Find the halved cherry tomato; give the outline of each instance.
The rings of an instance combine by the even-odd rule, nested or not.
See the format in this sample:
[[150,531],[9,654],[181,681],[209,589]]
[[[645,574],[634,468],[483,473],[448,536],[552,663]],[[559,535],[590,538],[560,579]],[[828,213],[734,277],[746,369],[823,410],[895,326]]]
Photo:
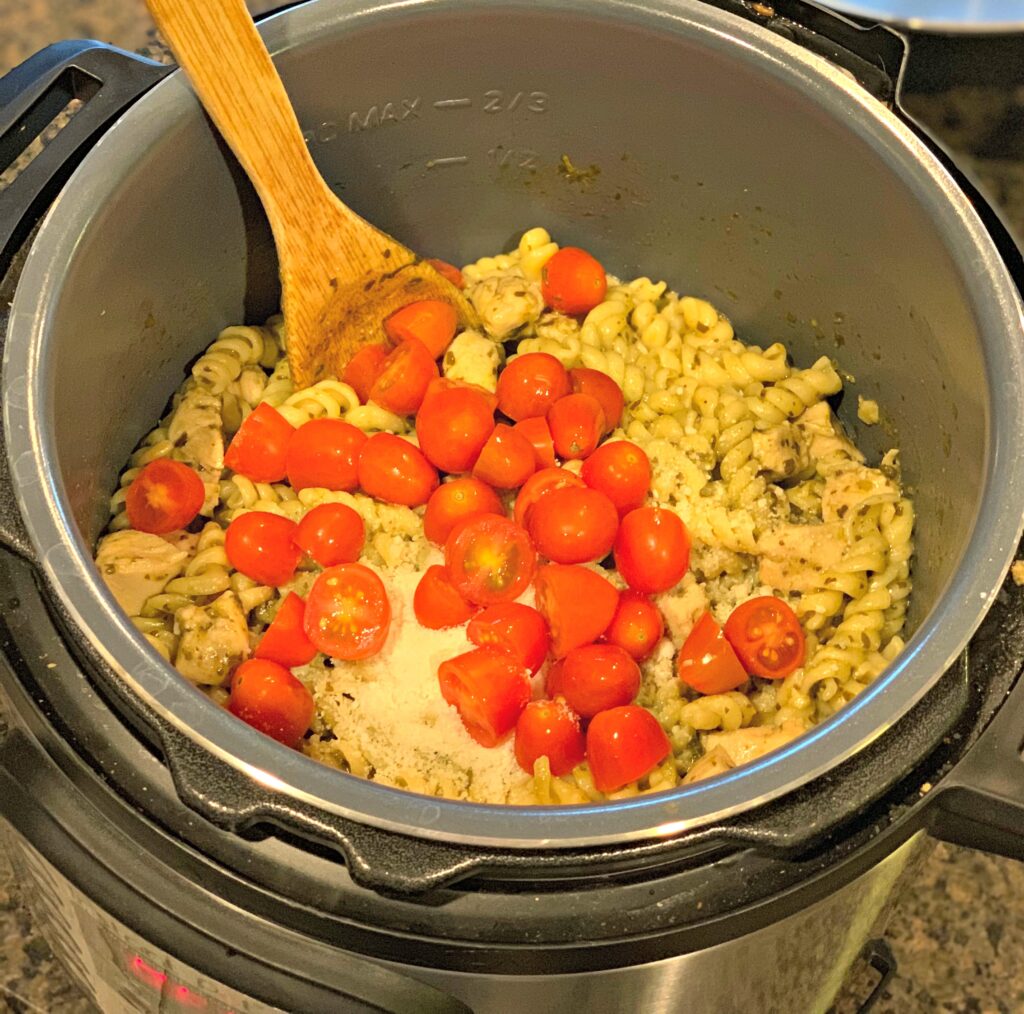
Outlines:
[[557,462],[550,428],[545,417],[533,417],[516,423],[513,429],[523,435],[530,443],[534,451],[536,468],[540,469],[557,466]]
[[545,659],[549,648],[549,636],[546,621],[536,609],[517,602],[502,602],[487,607],[476,614],[467,627],[467,635],[470,641],[480,647],[491,647],[509,653],[533,675],[537,672]]
[[463,288],[464,282],[460,269],[447,262],[437,258],[430,258],[426,260],[433,268],[453,285],[459,288]]
[[126,512],[131,526],[137,530],[153,534],[166,534],[185,527],[196,517],[205,500],[205,487],[197,472],[184,463],[168,459],[157,459],[145,465],[129,486],[126,496]]
[[417,620],[421,625],[430,629],[442,629],[457,626],[467,622],[474,614],[475,608],[462,597],[452,584],[443,565],[433,565],[427,569],[416,588],[413,600],[413,607]]
[[528,531],[539,554],[557,563],[572,564],[599,560],[608,555],[614,542],[619,522],[617,511],[609,498],[594,488],[569,486],[549,491],[539,499],[529,513]]
[[242,663],[234,673],[228,705],[229,711],[252,727],[291,748],[297,748],[310,726],[315,709],[312,694],[287,668],[271,660],[256,658]]
[[532,446],[526,438],[509,426],[499,423],[495,427],[473,467],[473,476],[499,489],[512,489],[521,486],[535,470],[535,458]]
[[540,470],[532,475],[524,484],[516,499],[513,512],[516,523],[527,528],[532,509],[545,495],[555,490],[570,487],[581,488],[585,485],[580,477],[566,469],[554,467]]
[[640,688],[641,676],[639,667],[630,655],[617,645],[605,643],[596,643],[575,648],[567,653],[559,684],[559,692],[575,712],[584,718],[591,718],[602,711],[632,703]]
[[472,468],[495,427],[493,412],[483,394],[467,386],[435,386],[426,395],[416,420],[416,429],[421,449],[428,460],[441,470],[452,473],[465,472]]
[[642,594],[632,589],[628,589],[620,595],[619,607],[605,635],[607,641],[622,648],[638,662],[648,658],[664,634],[664,621],[660,610]]
[[294,537],[295,543],[314,560],[323,567],[357,561],[362,551],[365,539],[365,527],[361,516],[349,506],[339,503],[324,503],[313,508],[300,520]]
[[307,597],[304,627],[307,636],[319,650],[332,657],[347,660],[365,659],[379,652],[386,640],[391,620],[391,607],[382,581],[375,572],[363,564],[351,563],[327,568],[318,575]]
[[614,616],[619,601],[619,591],[604,578],[593,570],[577,565],[549,564],[538,568],[536,577],[537,607],[548,623],[552,640],[552,653],[557,658],[561,658],[574,648],[594,642],[604,633]]
[[740,604],[730,615],[724,627],[724,635],[748,673],[770,679],[782,679],[804,663],[806,647],[804,634],[796,615],[788,604],[775,596],[761,596]]
[[747,682],[748,675],[722,631],[710,612],[705,611],[692,629],[680,651],[677,663],[678,677],[689,686],[703,694],[713,694],[724,693],[735,689]]
[[564,459],[584,459],[594,452],[605,429],[605,416],[599,402],[591,395],[581,393],[567,395],[554,404],[549,411],[547,417],[557,455]]
[[297,524],[286,518],[269,512],[253,511],[237,516],[226,529],[224,548],[231,566],[260,584],[278,586],[285,584],[293,577],[301,555],[300,548],[293,542]]
[[384,321],[384,329],[389,338],[396,343],[416,339],[423,343],[433,360],[440,357],[453,339],[458,325],[458,318],[455,308],[443,300],[428,299],[411,303],[396,311]]
[[365,403],[369,400],[372,387],[383,367],[385,361],[392,350],[390,345],[382,342],[364,346],[358,350],[345,367],[342,377],[343,382],[349,384],[356,392],[361,402]]
[[468,477],[455,479],[441,484],[429,498],[423,520],[425,536],[433,543],[443,546],[455,524],[465,518],[476,514],[493,514],[505,516],[502,502],[492,488],[478,479]]
[[414,337],[400,343],[385,359],[370,391],[370,399],[388,411],[401,415],[411,415],[419,410],[430,382],[439,376],[438,367],[426,345]]
[[452,583],[467,600],[479,605],[488,605],[498,602],[514,600],[525,591],[533,577],[536,565],[536,555],[527,533],[512,521],[504,517],[487,514],[467,517],[453,526],[445,546],[445,564]]
[[583,464],[581,476],[588,486],[601,491],[612,501],[621,516],[642,505],[650,489],[651,469],[649,458],[643,450],[635,444],[627,441],[613,441],[599,446]]
[[387,502],[413,507],[425,504],[438,485],[439,479],[436,471],[420,450],[410,442],[388,433],[377,433],[368,439],[361,452],[358,465],[359,484],[368,495]]
[[602,712],[591,720],[586,736],[587,758],[596,789],[604,793],[614,792],[648,774],[669,755],[671,748],[668,738],[655,717],[642,706],[628,705]]
[[515,357],[500,374],[497,386],[498,408],[507,416],[516,421],[545,415],[555,402],[570,393],[569,376],[564,367],[554,356],[546,353],[528,353]]
[[287,460],[287,474],[290,485],[297,491],[307,488],[322,488],[338,491],[352,491],[358,487],[358,461],[362,450],[367,441],[365,433],[341,419],[320,418],[307,421],[296,432],[290,443]]
[[442,695],[446,702],[456,707],[467,731],[474,740],[486,747],[496,746],[511,732],[531,696],[531,686],[525,669],[508,654],[489,648],[478,648],[440,664],[438,677]]
[[224,455],[224,465],[236,473],[244,476],[254,482],[267,483],[277,482],[285,477],[288,446],[296,430],[276,409],[265,403],[260,403],[244,420],[232,439]]
[[604,300],[607,289],[606,274],[601,264],[591,255],[582,249],[573,247],[564,247],[547,261],[542,270],[542,293],[546,304],[553,309],[568,315],[581,315],[587,313]]
[[498,407],[497,394],[482,386],[465,381],[451,378],[444,376],[440,376],[429,384],[425,399],[443,391],[454,389],[474,391],[479,394],[486,400],[489,410],[492,414],[496,412]]
[[315,657],[318,651],[305,634],[303,623],[306,602],[294,592],[290,592],[279,607],[276,615],[261,638],[254,651],[254,657],[268,659],[288,668],[306,665]]
[[526,772],[533,775],[535,762],[542,756],[547,756],[551,774],[557,776],[567,774],[585,758],[585,738],[580,726],[579,719],[563,701],[539,700],[528,703],[520,716],[515,729],[514,751],[518,763]]
[[545,691],[549,698],[553,699],[562,695],[562,690],[564,675],[565,659],[563,656],[552,661],[547,670],[545,676]]
[[569,371],[570,382],[574,393],[583,393],[594,397],[600,404],[604,413],[604,421],[602,435],[609,433],[619,425],[624,407],[624,398],[621,388],[611,377],[601,371],[584,367],[576,367]]
[[642,507],[624,515],[614,545],[615,564],[620,574],[632,588],[648,595],[665,591],[675,586],[685,574],[689,563],[690,539],[686,527],[676,513],[666,508]]

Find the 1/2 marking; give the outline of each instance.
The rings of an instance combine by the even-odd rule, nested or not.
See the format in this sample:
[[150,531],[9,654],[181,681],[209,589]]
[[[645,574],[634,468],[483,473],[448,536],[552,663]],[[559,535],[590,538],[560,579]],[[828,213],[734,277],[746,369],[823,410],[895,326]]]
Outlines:
[[530,149],[523,149],[507,148],[501,144],[487,151],[488,158],[500,169],[517,169],[534,171],[539,168],[538,160],[540,155],[535,151]]

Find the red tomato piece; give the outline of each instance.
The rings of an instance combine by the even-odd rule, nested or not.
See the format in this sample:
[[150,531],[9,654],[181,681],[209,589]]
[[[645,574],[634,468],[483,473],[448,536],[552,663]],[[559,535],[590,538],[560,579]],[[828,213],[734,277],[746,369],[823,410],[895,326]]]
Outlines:
[[621,522],[614,546],[615,564],[620,574],[633,589],[648,594],[656,594],[674,587],[685,574],[689,563],[690,539],[686,527],[677,514],[667,508],[641,507],[625,515]]
[[323,568],[343,563],[355,562],[361,554],[365,539],[365,527],[361,516],[352,508],[340,503],[325,503],[312,508],[299,522],[294,538],[297,545]]
[[426,260],[433,268],[453,285],[459,288],[464,288],[464,281],[460,269],[449,263],[440,259],[434,258],[430,258]]
[[236,473],[245,476],[254,482],[267,483],[280,482],[285,476],[289,444],[296,430],[275,408],[262,402],[246,417],[232,439],[224,456],[224,465]]
[[545,691],[549,698],[563,697],[563,684],[565,664],[565,657],[554,659],[549,666],[545,675]]
[[443,700],[456,707],[469,735],[484,747],[497,746],[514,728],[531,695],[531,686],[525,669],[508,654],[489,648],[478,648],[441,664],[437,672]]
[[527,439],[511,427],[499,423],[495,427],[473,467],[473,476],[499,489],[510,489],[520,487],[535,471],[535,458],[533,448]]
[[615,614],[619,599],[619,592],[609,581],[591,569],[576,565],[549,564],[538,568],[536,577],[537,607],[548,623],[552,641],[552,652],[556,658],[561,658],[574,648],[594,642],[604,633]]
[[559,684],[559,692],[575,712],[584,718],[591,718],[602,711],[632,703],[639,691],[641,679],[640,669],[632,657],[617,645],[597,643],[574,648],[566,654]]
[[411,415],[419,410],[430,382],[439,376],[438,368],[431,353],[423,342],[413,338],[401,342],[385,359],[370,391],[370,400],[387,410],[399,415]]
[[425,504],[439,484],[437,472],[420,450],[410,442],[388,433],[377,433],[368,439],[361,452],[358,465],[359,484],[368,495],[387,502],[413,507]]
[[624,398],[621,388],[611,377],[601,371],[584,367],[575,367],[569,373],[573,393],[582,393],[594,397],[601,405],[604,415],[602,435],[609,433],[619,425],[624,407]]
[[680,651],[677,663],[678,677],[689,686],[703,694],[717,694],[734,690],[748,681],[748,674],[710,612],[705,611],[692,629]]
[[366,403],[370,398],[370,392],[391,351],[391,346],[385,343],[375,343],[361,347],[346,365],[342,377],[343,382],[349,384],[356,392],[361,402]]
[[496,394],[479,385],[460,380],[453,380],[445,376],[441,376],[430,383],[425,400],[435,394],[452,389],[470,390],[482,396],[485,400],[492,415],[497,411],[498,403]]
[[528,531],[539,554],[557,563],[568,564],[582,563],[603,559],[611,550],[619,523],[618,513],[610,499],[598,490],[570,485],[559,489],[552,490],[538,500],[529,513]]
[[421,449],[428,460],[441,470],[452,473],[465,472],[472,468],[495,428],[493,410],[482,393],[467,386],[435,387],[428,392],[417,416],[416,429]]
[[515,424],[513,429],[523,435],[530,443],[534,451],[535,463],[537,470],[551,467],[556,467],[557,463],[551,431],[546,418],[538,416],[523,420]]
[[356,427],[340,419],[320,418],[308,421],[296,430],[289,447],[287,459],[287,472],[289,484],[297,491],[307,488],[323,488],[335,491],[352,491],[358,487],[358,463],[360,454],[367,441],[366,435]]
[[478,605],[488,605],[498,602],[514,600],[525,591],[533,577],[536,566],[536,555],[526,532],[509,519],[494,515],[479,515],[466,518],[454,525],[445,546],[445,562],[451,582],[467,600]]
[[804,634],[796,615],[788,604],[774,596],[762,596],[747,601],[734,609],[724,627],[724,635],[748,673],[770,679],[783,679],[804,663],[806,647]]
[[555,402],[570,393],[569,374],[555,357],[545,353],[528,353],[516,357],[506,366],[499,376],[497,385],[498,405],[500,411],[510,418],[517,421],[545,415]]
[[549,636],[546,621],[536,609],[517,602],[501,602],[481,610],[469,623],[466,633],[470,641],[480,647],[490,647],[509,653],[533,675],[538,671],[547,655],[549,646]]
[[351,661],[367,658],[379,652],[386,640],[391,620],[391,607],[382,581],[375,572],[363,564],[351,563],[327,568],[318,575],[307,597],[304,625],[306,634],[317,649],[332,657]]
[[649,458],[643,450],[635,444],[627,441],[613,441],[599,446],[583,464],[581,476],[587,485],[604,493],[614,504],[619,514],[623,515],[642,505],[650,489],[651,469]]
[[542,269],[542,294],[548,306],[562,313],[576,316],[586,314],[604,300],[607,289],[607,278],[603,267],[592,255],[579,248],[563,247],[552,256]]
[[647,659],[663,636],[664,630],[664,621],[660,610],[641,593],[629,589],[621,594],[619,606],[613,619],[605,634],[605,638],[608,642],[619,646],[638,662]]
[[256,658],[244,662],[236,669],[232,679],[228,710],[250,726],[291,748],[296,748],[308,730],[315,710],[312,694],[287,668],[269,659]]
[[458,326],[458,318],[455,308],[443,300],[428,299],[411,303],[396,311],[384,321],[384,329],[389,338],[396,343],[417,339],[425,346],[433,360],[442,355],[454,337]]
[[514,519],[519,526],[528,527],[533,507],[546,495],[555,490],[570,487],[582,488],[585,484],[577,475],[565,469],[554,467],[540,470],[529,477],[518,494],[514,507]]
[[225,552],[232,567],[261,584],[275,586],[284,585],[293,577],[301,555],[300,548],[293,542],[297,526],[293,521],[270,512],[252,511],[236,517],[229,525],[225,534]]
[[589,394],[580,393],[567,395],[552,406],[547,415],[556,454],[563,459],[585,459],[595,450],[605,429],[605,416],[599,402]]
[[205,487],[197,472],[183,463],[169,459],[157,459],[144,466],[129,486],[126,496],[126,510],[130,526],[139,531],[161,535],[186,527],[196,517],[205,499]]
[[424,516],[424,531],[427,538],[436,545],[443,546],[455,524],[467,517],[480,514],[494,514],[504,516],[505,511],[502,502],[491,487],[475,478],[457,478],[440,485],[431,496],[427,504]]
[[547,756],[551,774],[557,776],[566,775],[584,759],[586,745],[579,719],[563,701],[539,700],[528,703],[520,716],[515,729],[514,751],[518,764],[529,774],[533,775],[535,762],[542,756]]
[[653,715],[641,706],[628,705],[603,712],[591,719],[586,735],[587,757],[596,788],[603,793],[614,792],[647,775],[670,754],[671,748],[668,738]]
[[305,633],[303,625],[305,601],[294,592],[290,592],[279,607],[276,615],[257,645],[253,655],[257,658],[268,659],[288,668],[306,665],[316,656],[317,650]]
[[435,565],[428,568],[419,582],[414,594],[413,605],[416,618],[421,625],[430,629],[442,629],[457,626],[467,622],[474,614],[475,608],[463,598],[452,584],[443,565]]

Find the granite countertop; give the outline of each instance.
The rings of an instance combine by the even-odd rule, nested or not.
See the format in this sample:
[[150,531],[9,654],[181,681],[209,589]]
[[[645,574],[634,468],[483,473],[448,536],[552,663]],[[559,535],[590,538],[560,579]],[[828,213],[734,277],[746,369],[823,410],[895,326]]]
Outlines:
[[[895,909],[886,937],[898,962],[898,970],[875,1009],[878,1014],[930,1014],[934,1012],[1024,1012],[1024,865],[942,845],[936,847]],[[1004,210],[1012,227],[1024,237],[1024,63],[1018,63],[1018,81],[1002,87],[961,85],[935,93],[911,96],[907,104],[958,156]],[[4,854],[0,850],[0,1011],[91,1014],[92,1010],[55,959],[24,904],[23,892]],[[94,37],[131,49],[143,47],[152,28],[141,0],[0,0],[0,74],[49,42],[71,37]],[[851,1014],[872,986],[872,973],[856,969],[837,1007],[838,1014]],[[263,11],[274,3],[256,0],[250,6]]]

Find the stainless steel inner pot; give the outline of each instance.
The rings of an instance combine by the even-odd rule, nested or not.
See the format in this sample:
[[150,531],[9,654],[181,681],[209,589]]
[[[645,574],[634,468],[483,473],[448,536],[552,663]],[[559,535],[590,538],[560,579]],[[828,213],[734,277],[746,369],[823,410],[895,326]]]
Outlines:
[[[374,825],[454,841],[551,848],[671,834],[743,811],[815,777],[875,739],[922,697],[967,643],[1000,583],[1020,535],[1024,461],[1019,452],[1024,416],[1024,327],[1019,296],[977,216],[939,162],[899,119],[833,66],[763,28],[695,0],[486,0],[316,0],[265,22],[263,35],[274,52],[319,167],[349,204],[417,250],[458,262],[507,247],[522,229],[542,223],[562,242],[587,246],[618,276],[649,275],[719,305],[747,341],[783,341],[801,363],[829,353],[852,375],[840,413],[872,456],[898,441],[917,512],[913,637],[897,663],[843,712],[783,750],[725,776],[680,791],[604,806],[515,810],[424,798],[337,773],[254,734],[185,682],[138,637],[101,582],[90,558],[120,466],[183,377],[186,365],[226,324],[263,317],[275,308],[275,265],[265,221],[179,73],[165,80],[128,112],[88,156],[47,216],[32,249],[13,304],[5,355],[3,399],[11,464],[29,534],[65,608],[134,692],[223,761],[294,797]],[[856,424],[856,395],[879,399],[886,422],[868,430]],[[582,179],[562,171],[563,157],[592,170]]]

